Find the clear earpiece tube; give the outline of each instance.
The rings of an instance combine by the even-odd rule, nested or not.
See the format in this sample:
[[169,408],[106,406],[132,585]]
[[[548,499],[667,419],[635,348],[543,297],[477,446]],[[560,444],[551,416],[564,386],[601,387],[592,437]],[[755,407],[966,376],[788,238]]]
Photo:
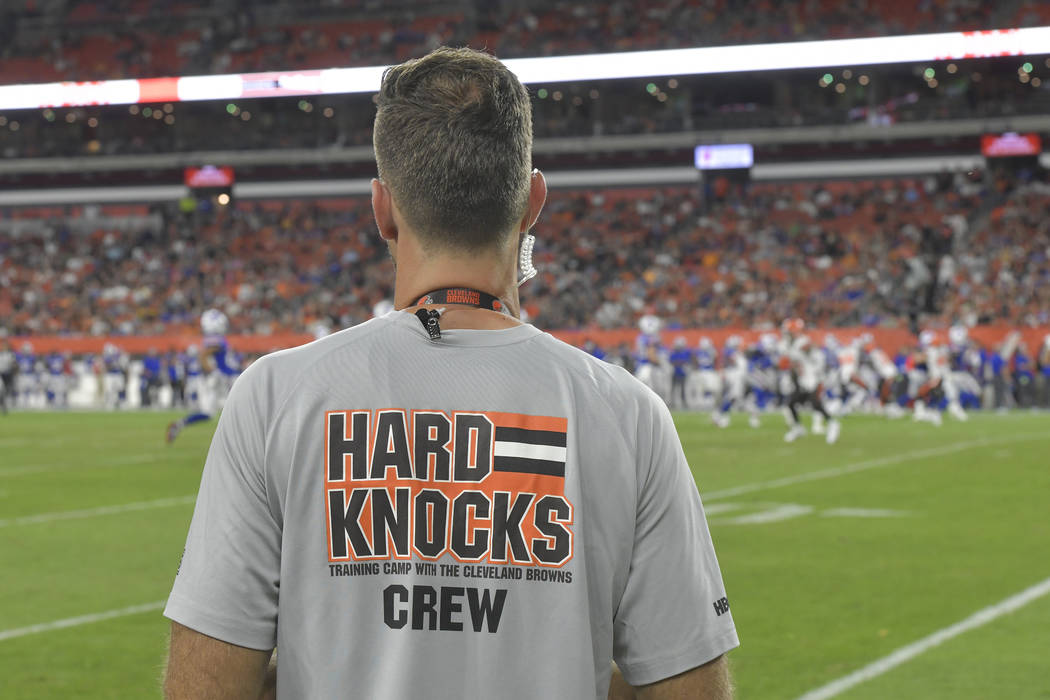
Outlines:
[[537,275],[538,272],[533,263],[533,250],[535,243],[535,236],[529,233],[524,236],[521,244],[519,256],[519,264],[520,276],[518,282],[518,286],[520,286]]

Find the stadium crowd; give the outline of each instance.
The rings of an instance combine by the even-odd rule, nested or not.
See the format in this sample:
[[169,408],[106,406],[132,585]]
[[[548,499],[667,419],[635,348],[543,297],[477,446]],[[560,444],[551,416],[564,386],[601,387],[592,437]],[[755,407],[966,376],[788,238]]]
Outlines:
[[[536,260],[541,274],[522,291],[525,310],[544,328],[633,327],[645,313],[655,313],[672,327],[768,327],[795,315],[821,326],[901,327],[918,321],[944,328],[954,322],[1039,326],[1050,323],[1050,186],[1043,180],[986,179],[982,173],[946,173],[931,177],[821,183],[757,183],[744,187],[717,181],[706,187],[553,191],[537,231]],[[375,305],[390,296],[385,249],[375,233],[367,198],[338,200],[248,202],[189,213],[172,210],[132,227],[73,227],[62,217],[19,220],[0,240],[0,313],[10,334],[158,335],[194,322],[209,306],[226,310],[235,333],[308,332],[317,322],[342,328],[369,318]]]
[[1004,8],[977,0],[923,0],[917,3],[833,2],[814,0],[774,3],[767,0],[656,0],[640,4],[629,0],[567,4],[550,0],[485,1],[455,0],[380,3],[355,0],[174,2],[170,0],[141,0],[132,4],[98,0],[26,0],[5,4],[0,16],[0,72],[42,80],[89,80],[193,74],[318,68],[393,63],[443,44],[483,46],[502,57],[548,55],[886,35],[1038,24],[1045,21],[1045,8],[1038,2],[1007,3]]

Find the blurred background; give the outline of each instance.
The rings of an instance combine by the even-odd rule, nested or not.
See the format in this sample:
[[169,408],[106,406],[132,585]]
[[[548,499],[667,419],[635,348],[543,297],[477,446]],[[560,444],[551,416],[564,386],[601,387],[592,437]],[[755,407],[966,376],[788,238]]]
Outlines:
[[[261,354],[313,340],[391,310],[393,271],[370,214],[372,96],[382,67],[448,45],[486,49],[502,59],[550,58],[537,68],[515,63],[533,97],[536,165],[552,188],[535,232],[537,277],[521,288],[524,313],[538,327],[636,374],[674,407],[684,446],[702,486],[745,646],[736,654],[742,697],[790,697],[841,676],[1050,575],[1039,554],[1050,542],[1045,499],[1050,367],[1050,3],[1030,1],[928,0],[665,0],[570,3],[553,0],[8,0],[0,4],[0,387],[0,570],[18,572],[0,587],[0,660],[15,697],[152,697],[165,626],[156,613],[173,575],[212,425],[165,447],[187,425],[210,420],[234,376]],[[990,640],[1012,638],[1014,645],[977,644],[873,684],[848,697],[1046,697],[1045,631],[1050,609],[1043,601],[1030,627],[1016,618]],[[843,438],[784,444],[785,377],[798,377],[801,362],[818,374],[822,399]],[[782,487],[862,472],[852,488],[792,492]],[[582,78],[561,57],[645,51],[622,60],[602,56]],[[91,623],[94,653],[54,630]],[[996,659],[1005,671],[972,679],[967,658]],[[907,464],[907,477],[866,470]],[[729,424],[745,411],[753,428]]]

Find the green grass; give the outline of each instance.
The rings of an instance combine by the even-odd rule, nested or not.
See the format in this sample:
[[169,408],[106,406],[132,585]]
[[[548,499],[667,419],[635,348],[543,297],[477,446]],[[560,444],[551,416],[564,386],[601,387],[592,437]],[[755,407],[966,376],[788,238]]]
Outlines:
[[[841,441],[832,447],[811,436],[787,446],[782,440],[783,420],[768,415],[756,431],[738,420],[727,430],[714,429],[703,415],[677,415],[680,433],[705,501],[742,645],[731,655],[740,699],[795,698],[1050,577],[1050,415],[978,415],[965,425],[949,421],[942,428],[864,416],[847,419]],[[186,498],[195,494],[213,425],[187,429],[170,448],[162,440],[169,415],[157,413],[11,414],[0,422],[0,632],[163,600],[169,590],[192,510]],[[159,698],[158,682],[168,623],[155,611],[0,640],[0,698]],[[952,640],[842,694],[841,698],[1050,698],[1046,658],[1050,636],[1050,595]],[[176,499],[168,504],[139,510],[39,522],[19,518],[161,500]],[[735,519],[780,508],[788,503],[808,512],[785,520],[747,524]],[[828,516],[827,511],[842,508],[899,510],[895,517]],[[790,477],[836,469],[817,479],[790,481]],[[748,487],[733,496],[725,490]]]

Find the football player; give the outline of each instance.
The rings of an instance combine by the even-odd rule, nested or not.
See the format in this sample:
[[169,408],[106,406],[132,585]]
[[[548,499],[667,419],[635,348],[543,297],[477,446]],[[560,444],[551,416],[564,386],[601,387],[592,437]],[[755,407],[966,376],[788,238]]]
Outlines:
[[804,322],[799,317],[784,321],[782,329],[780,364],[783,373],[781,377],[781,389],[786,398],[784,409],[785,418],[789,428],[784,437],[785,442],[792,442],[807,433],[799,420],[798,407],[808,403],[814,410],[814,432],[824,431],[827,444],[832,444],[837,441],[841,430],[840,422],[827,411],[822,396],[824,388],[818,372],[824,356],[822,349],[813,347],[808,336],[803,334]]
[[[225,337],[229,324],[228,319],[224,313],[217,309],[208,309],[201,316],[201,328],[203,336],[201,362],[203,371],[196,385],[196,401],[197,409],[180,419],[169,424],[166,434],[167,442],[172,443],[186,426],[208,421],[220,411],[234,379],[240,372],[239,364]],[[190,372],[187,371],[187,391],[189,391]]]

